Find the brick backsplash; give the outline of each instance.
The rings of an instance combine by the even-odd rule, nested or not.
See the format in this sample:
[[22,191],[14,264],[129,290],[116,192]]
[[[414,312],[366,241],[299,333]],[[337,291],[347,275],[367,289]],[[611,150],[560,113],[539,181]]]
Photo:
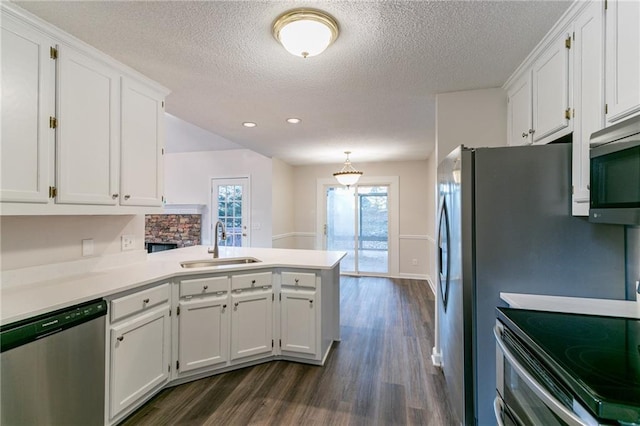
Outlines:
[[158,243],[176,243],[178,248],[199,245],[201,242],[201,214],[159,214],[157,215],[145,215],[145,242]]

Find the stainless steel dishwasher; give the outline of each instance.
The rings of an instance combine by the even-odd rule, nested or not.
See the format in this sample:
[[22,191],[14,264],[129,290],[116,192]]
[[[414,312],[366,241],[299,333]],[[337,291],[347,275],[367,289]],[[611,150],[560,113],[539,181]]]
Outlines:
[[3,426],[24,425],[104,425],[105,343],[105,318],[107,307],[105,300],[98,300],[0,327],[0,422]]

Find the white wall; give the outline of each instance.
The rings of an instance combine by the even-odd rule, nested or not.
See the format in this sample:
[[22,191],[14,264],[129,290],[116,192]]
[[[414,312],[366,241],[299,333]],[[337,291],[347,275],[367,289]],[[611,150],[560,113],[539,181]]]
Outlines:
[[[128,216],[10,216],[0,217],[0,230],[1,234],[0,247],[1,268],[3,271],[106,256],[121,253],[120,239],[121,235],[130,234],[135,236],[134,250],[144,250],[144,215]],[[94,255],[87,257],[82,257],[82,239],[94,239]]]
[[430,213],[428,215],[429,253],[430,259],[427,274],[430,278],[430,285],[435,286],[437,275],[436,249],[437,241],[437,166],[441,159],[447,155],[458,146],[462,144],[469,147],[507,146],[507,103],[506,92],[500,88],[445,93],[436,96],[436,148],[428,161]]
[[[429,208],[429,202],[426,188],[429,178],[427,161],[408,161],[404,162],[354,163],[356,169],[364,171],[364,176],[399,176],[399,240],[397,245],[399,249],[399,268],[400,276],[426,278],[428,258],[428,224],[426,215]],[[340,168],[340,164],[322,165],[300,166],[294,167],[295,188],[294,186],[296,243],[298,248],[310,249],[314,248],[316,239],[316,217],[317,211],[316,202],[317,180],[331,178],[333,173]],[[418,260],[418,265],[411,265],[414,258]]]
[[202,245],[211,245],[211,178],[250,177],[250,192],[251,220],[253,228],[259,224],[259,229],[251,229],[251,245],[255,247],[271,247],[272,241],[272,160],[249,150],[239,150],[169,153],[165,155],[165,199],[167,204],[205,204],[207,208],[202,219]]
[[273,239],[272,246],[275,248],[296,248],[296,239],[294,217],[294,168],[288,164],[277,158],[273,158],[272,161],[272,224]]

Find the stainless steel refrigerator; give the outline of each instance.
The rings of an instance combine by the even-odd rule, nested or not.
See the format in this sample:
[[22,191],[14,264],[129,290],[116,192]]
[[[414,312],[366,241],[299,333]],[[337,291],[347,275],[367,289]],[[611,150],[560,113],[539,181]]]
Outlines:
[[492,404],[495,396],[495,365],[496,355],[492,329],[495,324],[495,307],[504,306],[499,297],[499,292],[513,292],[567,296],[625,299],[624,226],[591,224],[587,218],[571,217],[571,143],[537,146],[469,149],[462,146],[454,150],[438,166],[439,215],[438,256],[439,277],[437,302],[439,339],[443,371],[451,404],[461,423],[467,425],[496,425]]

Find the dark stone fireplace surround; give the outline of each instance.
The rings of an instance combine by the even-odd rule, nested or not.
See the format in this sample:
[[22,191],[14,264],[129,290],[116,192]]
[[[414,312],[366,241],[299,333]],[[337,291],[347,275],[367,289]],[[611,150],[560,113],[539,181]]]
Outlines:
[[150,243],[175,244],[176,248],[187,247],[201,244],[201,214],[155,214],[153,215],[145,215],[145,247]]

